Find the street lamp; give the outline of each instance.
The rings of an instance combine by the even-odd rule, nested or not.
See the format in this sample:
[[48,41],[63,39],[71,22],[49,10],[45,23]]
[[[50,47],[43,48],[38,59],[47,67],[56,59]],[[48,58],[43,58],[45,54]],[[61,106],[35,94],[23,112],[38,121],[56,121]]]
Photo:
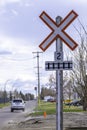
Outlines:
[[34,88],[36,92],[36,100],[37,98],[37,87]]
[[4,105],[6,102],[6,87],[7,83],[12,79],[8,79],[5,83],[4,86]]

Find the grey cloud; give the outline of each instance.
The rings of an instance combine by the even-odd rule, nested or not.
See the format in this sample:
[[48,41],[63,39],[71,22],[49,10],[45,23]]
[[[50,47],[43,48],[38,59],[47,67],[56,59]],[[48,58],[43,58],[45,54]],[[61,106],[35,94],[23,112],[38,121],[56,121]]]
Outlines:
[[29,85],[34,84],[32,82],[28,80],[24,81],[23,81],[20,79],[16,79],[14,82],[13,86],[16,88],[21,88],[25,86],[27,84]]
[[11,55],[13,53],[9,51],[2,50],[1,52],[0,50],[0,55]]

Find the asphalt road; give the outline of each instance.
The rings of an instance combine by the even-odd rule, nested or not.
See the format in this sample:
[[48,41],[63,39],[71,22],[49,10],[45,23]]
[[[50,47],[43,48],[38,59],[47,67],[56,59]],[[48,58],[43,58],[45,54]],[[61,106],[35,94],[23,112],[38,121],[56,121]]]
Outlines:
[[36,105],[36,101],[32,100],[34,101],[29,101],[25,103],[25,111],[24,112],[20,110],[14,111],[15,112],[10,112],[10,106],[2,109],[0,109],[0,130],[4,128],[2,127],[6,127],[4,126],[7,125],[9,123],[11,123],[17,121],[15,122],[20,121],[22,121],[24,117],[27,113],[31,113],[35,107]]

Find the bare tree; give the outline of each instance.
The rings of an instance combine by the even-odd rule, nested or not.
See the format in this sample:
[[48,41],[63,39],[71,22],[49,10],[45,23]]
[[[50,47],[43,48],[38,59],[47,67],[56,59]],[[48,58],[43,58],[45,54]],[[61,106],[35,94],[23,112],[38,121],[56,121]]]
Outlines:
[[72,100],[74,91],[73,90],[72,82],[69,78],[69,80],[66,80],[65,84],[63,86],[63,96],[64,100],[68,99],[70,102]]
[[56,84],[55,86],[56,82],[56,79],[54,74],[51,74],[49,77],[49,83],[48,83],[50,88],[56,89]]
[[72,75],[72,77],[74,84],[74,88],[76,92],[77,92],[81,99],[83,104],[83,110],[86,110],[87,108],[87,33],[86,28],[82,25],[80,21],[79,20],[80,27],[81,25],[81,30],[79,30],[81,31],[77,30],[76,26],[75,28],[77,31],[79,35],[80,39],[80,43],[78,47],[73,56],[74,67]]
[[[71,99],[73,95],[73,89],[72,82],[72,78],[69,78],[68,76],[68,72],[64,72],[63,75],[63,100],[66,99],[72,100]],[[48,83],[50,88],[51,88],[56,91],[56,80],[55,75],[51,74],[49,77],[49,83]],[[55,92],[55,94],[56,94],[56,93]]]

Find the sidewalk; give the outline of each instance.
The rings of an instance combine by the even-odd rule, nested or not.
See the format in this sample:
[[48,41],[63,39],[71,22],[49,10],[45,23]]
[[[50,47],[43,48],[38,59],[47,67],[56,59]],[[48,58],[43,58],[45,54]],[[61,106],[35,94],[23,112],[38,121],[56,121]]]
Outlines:
[[[3,129],[4,130],[56,130],[56,116],[54,115],[50,115],[45,118],[43,116],[39,117],[27,118],[23,121],[18,123],[17,122],[13,124],[8,124],[8,127]],[[75,113],[71,113],[67,112],[69,113],[64,113],[63,118],[64,116],[64,123],[63,121],[64,126],[63,124],[64,130],[66,129],[64,128],[71,127],[87,127],[87,115],[86,111],[85,113],[80,113],[82,112],[78,113],[74,112]]]

